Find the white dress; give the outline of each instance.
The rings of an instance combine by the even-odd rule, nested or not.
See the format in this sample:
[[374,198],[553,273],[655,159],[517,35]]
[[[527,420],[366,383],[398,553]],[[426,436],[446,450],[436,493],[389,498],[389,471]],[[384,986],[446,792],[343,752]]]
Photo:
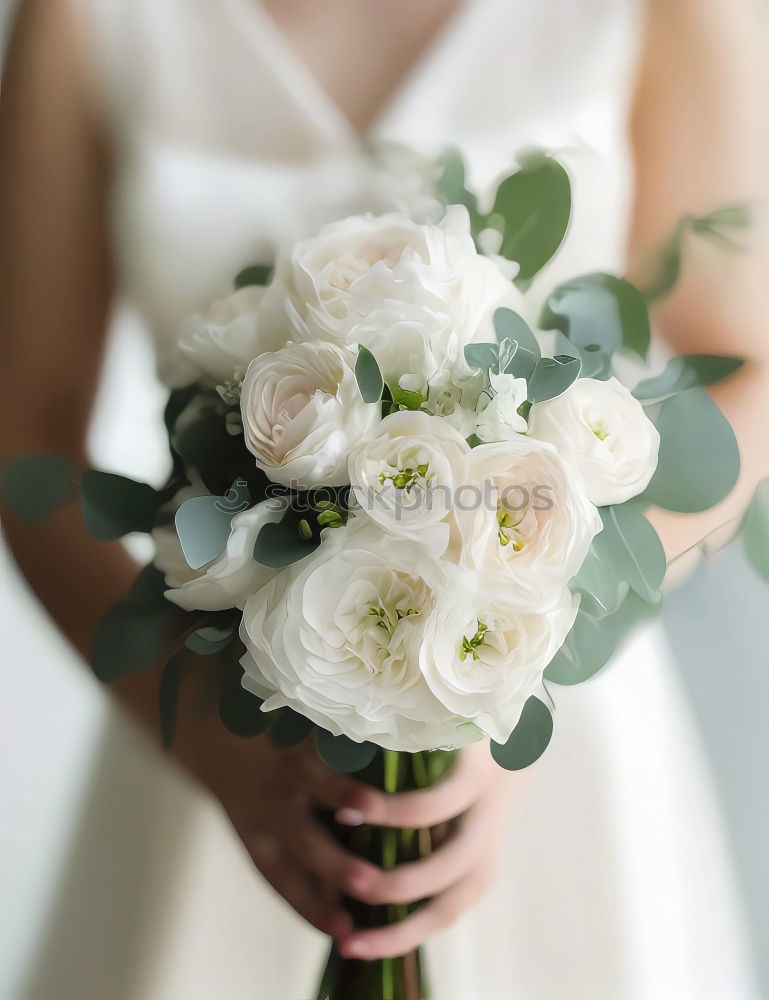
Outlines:
[[[654,625],[641,631],[609,668],[583,687],[553,689],[557,707],[554,739],[544,759],[521,778],[502,872],[486,899],[427,947],[434,1000],[737,1000],[756,996],[743,945],[744,930],[716,807],[695,735],[662,635]],[[154,336],[160,374],[173,382],[179,319],[227,289],[234,274],[246,264],[269,260],[280,241],[310,231],[332,216],[409,197],[408,185],[392,190],[363,166],[354,130],[304,67],[256,0],[72,0],[93,85],[118,155],[111,217],[114,245],[126,292]],[[107,996],[130,1000],[309,1000],[327,947],[262,881],[218,809],[109,714],[109,759],[102,763],[83,836],[91,851],[78,851],[25,994],[35,1000],[99,1000]],[[520,146],[546,146],[567,162],[574,181],[574,221],[566,247],[539,282],[542,288],[578,272],[622,269],[632,182],[626,130],[642,11],[640,0],[466,0],[368,131],[371,138],[396,140],[430,153],[452,144],[465,153],[473,186],[484,189],[507,170]],[[142,438],[131,419],[129,351],[114,356],[106,393],[113,420],[97,429],[97,452],[108,466],[161,477],[162,438]]]

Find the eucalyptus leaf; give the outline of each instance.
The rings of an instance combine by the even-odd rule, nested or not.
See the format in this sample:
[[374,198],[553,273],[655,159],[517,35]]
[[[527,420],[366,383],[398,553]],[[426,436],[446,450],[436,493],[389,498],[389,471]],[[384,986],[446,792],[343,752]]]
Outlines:
[[541,153],[531,153],[522,160],[520,169],[502,181],[497,190],[491,214],[502,220],[500,253],[505,257],[518,263],[520,268],[515,283],[525,287],[553,256],[561,245],[569,225],[571,210],[571,187],[568,175],[562,165],[550,157]]
[[3,491],[6,502],[15,515],[26,522],[34,522],[46,518],[65,500],[74,482],[76,471],[74,463],[66,457],[51,455],[25,455],[10,461],[3,471]]
[[192,497],[182,503],[177,510],[174,519],[175,528],[184,557],[190,567],[197,570],[214,560],[225,550],[231,531],[231,522],[236,515],[250,509],[250,494],[244,480],[237,480],[225,495]]
[[298,745],[305,740],[315,725],[304,716],[289,708],[284,708],[274,712],[269,731],[269,736],[272,743],[277,747],[284,749]]
[[243,671],[238,661],[245,649],[239,640],[233,644],[230,652],[225,655],[225,662],[219,674],[220,679],[219,702],[219,717],[227,731],[241,738],[251,738],[259,735],[268,728],[272,714],[260,711],[264,701],[242,687]]
[[581,363],[580,378],[592,378],[604,380],[612,375],[612,368],[611,359],[595,345],[580,349],[561,332],[556,330],[554,334],[555,349],[558,356],[566,356],[578,358]]
[[464,346],[464,354],[465,360],[469,367],[481,371],[486,377],[491,372],[498,372],[500,346],[495,343],[471,343]]
[[501,344],[505,340],[514,341],[521,347],[529,351],[539,359],[541,353],[539,343],[535,335],[523,317],[509,308],[501,307],[494,312],[493,321],[497,342]]
[[168,749],[173,743],[176,726],[178,702],[178,697],[180,689],[184,662],[184,654],[180,651],[172,657],[165,665],[160,678],[158,689],[158,707],[162,744]]
[[270,265],[257,264],[246,267],[235,276],[234,283],[236,290],[249,286],[264,286],[268,284],[271,279],[273,272],[273,267]]
[[691,388],[670,397],[662,405],[655,423],[661,436],[657,470],[643,496],[644,501],[673,511],[692,513],[708,509],[722,500],[735,485],[739,472],[739,449],[732,429],[725,417],[703,389]]
[[627,591],[627,584],[624,585],[616,563],[616,547],[611,525],[608,531],[604,520],[604,528],[593,540],[587,556],[578,572],[570,582],[570,590],[581,595],[581,609],[592,616],[602,618],[617,610]]
[[261,529],[257,537],[254,548],[254,559],[261,564],[274,569],[281,569],[294,563],[310,554],[317,548],[319,541],[313,537],[306,539],[302,538],[296,525],[291,517],[287,515],[279,523],[267,523]]
[[581,360],[566,356],[556,356],[552,358],[542,358],[538,363],[528,383],[527,399],[532,403],[537,403],[556,397],[561,394],[578,378],[581,368]]
[[114,540],[130,532],[151,532],[162,502],[160,494],[150,486],[119,475],[88,469],[83,474],[81,482],[81,510],[84,526],[91,535],[100,540]]
[[508,343],[506,340],[500,346],[500,363],[499,368],[502,373],[515,375],[515,377],[524,378],[528,381],[532,378],[540,359],[539,352],[535,353],[513,342],[510,350],[505,352],[505,358],[502,357],[503,350]]
[[609,356],[624,346],[645,359],[649,347],[651,334],[647,304],[642,294],[625,279],[610,274],[594,273],[576,278],[559,285],[545,302],[540,321],[542,329],[558,329],[580,348],[596,347]]
[[743,543],[747,557],[756,570],[769,583],[769,476],[758,484],[746,513],[743,525]]
[[378,749],[376,745],[368,742],[356,742],[343,735],[335,736],[323,728],[316,728],[316,746],[319,755],[329,768],[339,773],[348,774],[359,771],[368,766],[374,759]]
[[573,626],[561,648],[555,655],[545,672],[545,679],[563,685],[575,685],[590,678],[608,663],[615,649],[617,638],[617,630],[610,618],[596,619],[580,609]]
[[525,704],[518,724],[505,744],[500,744],[492,740],[490,744],[492,757],[505,770],[519,770],[530,766],[543,754],[551,739],[553,728],[553,722],[550,710],[537,698],[531,695]]
[[621,579],[647,603],[658,603],[660,599],[660,588],[666,572],[666,559],[664,549],[655,530],[637,505],[629,503],[602,508],[601,512],[605,533],[615,547],[614,562]]
[[384,386],[384,381],[378,363],[370,350],[363,345],[359,345],[355,368],[355,373],[359,389],[365,403],[375,403],[380,401]]
[[173,637],[174,622],[181,619],[182,613],[166,602],[166,608],[133,600],[127,600],[114,605],[106,614],[97,627],[90,649],[90,662],[95,675],[104,683],[111,683],[152,666],[159,659],[164,643]]
[[436,182],[436,194],[446,205],[464,205],[468,212],[473,235],[477,235],[482,221],[478,210],[477,199],[474,193],[470,192],[466,186],[466,175],[464,163],[461,154],[455,149],[447,149],[443,155],[443,170]]
[[744,364],[744,359],[730,356],[721,356],[701,354],[684,356],[671,359],[663,372],[656,376],[639,382],[633,390],[633,395],[641,401],[662,400],[681,391],[698,386],[706,386],[727,378]]
[[188,635],[185,640],[185,647],[198,656],[207,656],[215,654],[225,649],[232,639],[232,630],[222,630],[207,628],[202,628]]

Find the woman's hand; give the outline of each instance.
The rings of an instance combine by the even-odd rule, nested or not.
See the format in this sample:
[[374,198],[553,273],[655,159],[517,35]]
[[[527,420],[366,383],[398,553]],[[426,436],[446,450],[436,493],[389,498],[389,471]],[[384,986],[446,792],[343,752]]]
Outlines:
[[[461,752],[452,772],[430,789],[390,795],[327,768],[316,754],[312,740],[288,750],[275,748],[265,736],[244,740],[229,734],[217,720],[202,726],[197,724],[182,736],[178,756],[220,799],[257,868],[281,896],[314,927],[334,937],[345,957],[373,959],[406,953],[455,919],[479,897],[493,876],[496,852],[492,846],[497,832],[503,829],[509,776],[493,762],[485,742]],[[365,824],[411,828],[432,827],[464,814],[455,833],[428,858],[385,871],[346,850],[315,815],[319,808],[333,811],[338,822],[350,826]],[[429,897],[431,901],[398,925],[357,931],[341,900],[344,894],[372,904],[411,902]]]

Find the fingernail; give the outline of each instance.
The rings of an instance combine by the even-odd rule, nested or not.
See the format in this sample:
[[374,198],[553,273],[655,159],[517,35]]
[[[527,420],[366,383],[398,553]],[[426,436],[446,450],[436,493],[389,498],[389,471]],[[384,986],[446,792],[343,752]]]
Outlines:
[[364,815],[358,810],[350,808],[342,808],[336,811],[335,816],[336,821],[342,825],[355,827],[364,824]]
[[343,958],[353,959],[365,957],[365,949],[360,942],[353,940],[342,943],[339,947],[339,951]]

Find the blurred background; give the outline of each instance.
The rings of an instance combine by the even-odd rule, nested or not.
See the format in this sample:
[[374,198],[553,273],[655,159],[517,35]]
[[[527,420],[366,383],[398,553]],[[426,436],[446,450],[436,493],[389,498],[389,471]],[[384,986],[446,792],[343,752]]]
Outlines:
[[[111,706],[107,696],[51,626],[3,549],[0,570],[0,614],[2,678],[0,709],[0,998],[74,996],[64,984],[86,964],[93,984],[103,983],[102,996],[115,1000],[141,998],[141,973],[132,959],[131,942],[155,938],[162,948],[162,905],[155,887],[170,873],[157,871],[158,859],[168,856],[168,837],[178,836],[171,851],[183,856],[185,819],[192,793],[172,770],[146,766],[149,752],[140,739],[128,737],[133,753],[116,755],[115,746],[126,746],[126,723]],[[769,727],[769,645],[765,636],[769,612],[769,588],[748,565],[739,538],[701,563],[693,574],[668,595],[663,619],[716,783],[765,995],[769,996]],[[118,449],[123,473],[160,482],[166,467],[166,447],[160,417],[166,394],[155,379],[152,352],[136,318],[123,312],[116,320],[92,443],[96,465]],[[147,847],[125,859],[114,845],[127,836]],[[85,872],[102,884],[102,895],[96,897],[82,879]],[[0,6],[3,33],[12,9],[9,0]]]

